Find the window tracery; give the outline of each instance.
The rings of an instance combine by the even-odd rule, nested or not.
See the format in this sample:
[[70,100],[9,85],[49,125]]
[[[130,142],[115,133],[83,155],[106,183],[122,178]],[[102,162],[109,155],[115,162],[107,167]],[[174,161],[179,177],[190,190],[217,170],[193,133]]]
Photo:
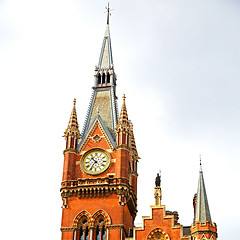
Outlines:
[[110,218],[108,214],[102,210],[99,210],[93,214],[93,216],[88,212],[87,211],[83,211],[78,214],[75,218],[74,223],[73,221],[73,226],[75,229],[73,240],[91,240],[89,239],[96,240],[106,240],[107,238],[107,228],[106,226],[110,224]]
[[100,240],[105,240],[106,238],[106,224],[104,220],[104,217],[101,215],[99,215],[96,219],[94,224],[95,234],[95,238],[93,239]]

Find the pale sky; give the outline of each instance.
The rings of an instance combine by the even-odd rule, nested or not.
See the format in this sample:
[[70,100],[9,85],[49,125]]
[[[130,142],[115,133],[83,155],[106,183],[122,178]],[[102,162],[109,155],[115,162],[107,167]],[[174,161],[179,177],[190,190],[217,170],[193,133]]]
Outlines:
[[[199,167],[199,154],[201,154],[205,182],[212,220],[217,223],[219,240],[238,240],[240,216],[239,203],[240,163],[240,149],[239,145],[240,131],[240,0],[180,0],[121,1],[111,0],[110,7],[114,9],[110,21],[110,29],[115,69],[118,77],[117,90],[119,109],[121,108],[123,92],[125,94],[128,114],[133,123],[136,142],[139,154],[138,205],[137,225],[141,224],[141,216],[150,216],[150,205],[154,204],[153,190],[156,173],[161,169],[162,175],[162,204],[166,205],[167,210],[179,212],[179,222],[185,226],[191,225],[193,218],[192,199],[197,190]],[[1,84],[0,91],[2,136],[1,141],[1,198],[1,239],[43,239],[60,239],[61,209],[60,185],[62,175],[64,142],[63,133],[68,123],[74,98],[77,98],[77,110],[79,123],[82,128],[90,98],[95,65],[97,65],[106,25],[105,7],[108,1],[98,0],[43,0],[39,1],[25,0],[1,0],[0,5],[0,74]]]

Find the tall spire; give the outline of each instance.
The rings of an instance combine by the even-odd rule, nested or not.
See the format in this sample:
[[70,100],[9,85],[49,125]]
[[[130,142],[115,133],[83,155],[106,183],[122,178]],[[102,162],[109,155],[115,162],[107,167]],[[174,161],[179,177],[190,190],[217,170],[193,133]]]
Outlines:
[[95,68],[93,92],[90,101],[87,113],[82,132],[82,138],[80,143],[78,147],[80,148],[81,143],[84,142],[85,137],[91,125],[98,114],[98,108],[100,108],[100,114],[103,121],[108,130],[112,136],[115,141],[115,136],[114,132],[117,124],[118,116],[118,112],[116,90],[116,85],[117,77],[114,70],[112,54],[111,41],[109,27],[109,23],[110,9],[108,3],[107,12],[107,25],[100,54],[98,65]]
[[200,157],[200,167],[199,176],[198,189],[196,202],[195,217],[195,222],[207,222],[207,221],[211,223],[212,222],[209,208],[206,191],[204,181],[202,168],[201,159]]
[[97,65],[98,70],[102,70],[111,69],[113,66],[112,50],[111,43],[110,32],[109,25],[109,21],[110,11],[109,4],[108,2],[107,13],[107,24],[105,33],[104,37],[101,51],[99,60],[98,67]]

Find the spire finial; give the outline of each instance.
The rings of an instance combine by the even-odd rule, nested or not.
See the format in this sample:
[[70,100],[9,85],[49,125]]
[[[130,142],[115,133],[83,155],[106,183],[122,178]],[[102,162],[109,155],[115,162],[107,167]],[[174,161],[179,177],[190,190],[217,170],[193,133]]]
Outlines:
[[76,98],[74,98],[73,102],[74,108],[76,105]]
[[200,159],[200,170],[202,173],[202,163],[201,160],[202,162],[201,158],[201,154],[199,155]]
[[97,105],[97,113],[99,116],[100,109],[99,105],[98,107]]
[[111,13],[109,13],[115,9],[111,9],[110,11],[109,3],[108,1],[108,5],[109,6],[105,7],[107,11],[104,13],[107,13],[107,25],[109,25],[109,16],[111,16]]
[[123,98],[122,96],[124,103],[126,98],[125,94],[124,93],[123,96]]

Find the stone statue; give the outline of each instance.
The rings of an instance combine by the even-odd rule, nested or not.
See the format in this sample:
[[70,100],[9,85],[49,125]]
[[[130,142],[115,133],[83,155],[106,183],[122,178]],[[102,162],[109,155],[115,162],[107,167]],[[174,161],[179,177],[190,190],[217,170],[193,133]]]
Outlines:
[[161,183],[161,177],[158,172],[155,180],[155,183],[156,187],[160,187]]

